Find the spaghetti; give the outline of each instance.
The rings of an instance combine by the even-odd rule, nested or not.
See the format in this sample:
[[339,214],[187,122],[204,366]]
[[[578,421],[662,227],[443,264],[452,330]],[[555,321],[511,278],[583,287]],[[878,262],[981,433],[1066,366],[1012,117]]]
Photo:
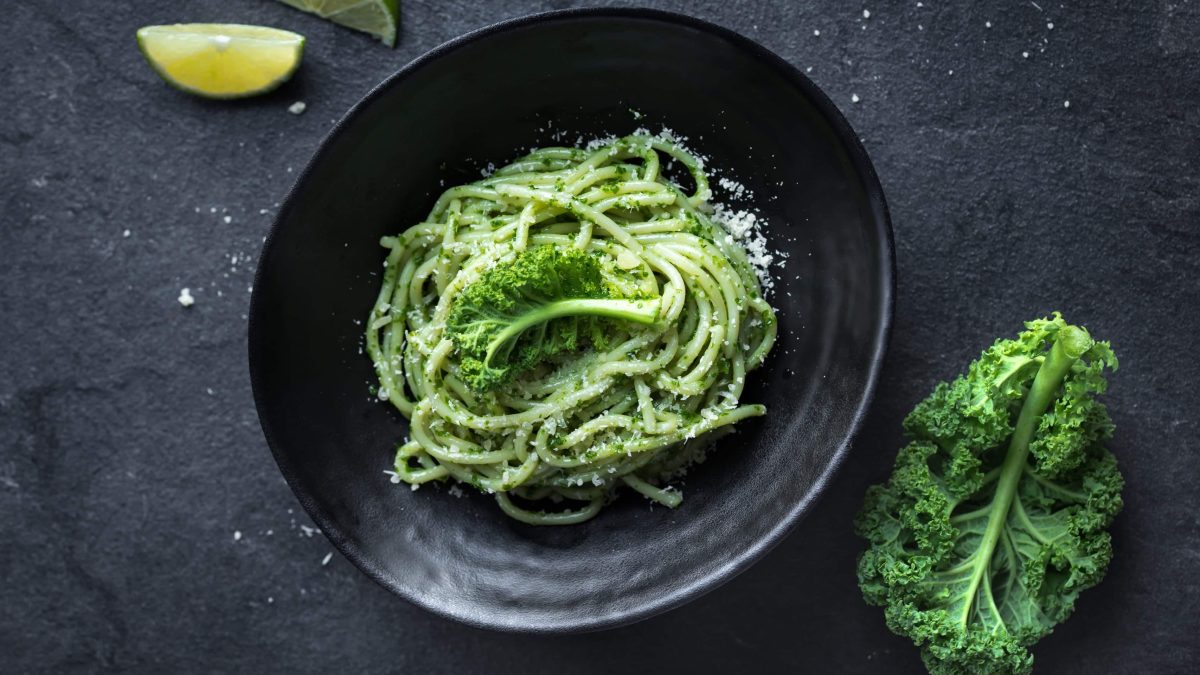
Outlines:
[[[451,479],[494,494],[502,511],[522,522],[539,525],[579,523],[594,517],[622,484],[669,508],[679,505],[683,495],[668,483],[695,460],[715,431],[766,412],[764,406],[739,404],[746,373],[761,365],[776,337],[776,318],[742,246],[708,215],[711,193],[701,160],[668,139],[637,134],[591,150],[555,147],[536,150],[478,182],[445,190],[425,221],[381,242],[388,250],[380,293],[367,322],[366,345],[379,379],[379,394],[410,420],[410,439],[399,446],[395,458],[395,477],[414,486]],[[549,361],[487,392],[468,386],[456,343],[447,332],[447,322],[464,290],[538,246],[582,250],[597,260],[605,284],[621,297],[654,298],[659,309],[653,324],[604,318],[604,337],[583,344],[568,357]],[[695,185],[691,195],[663,175],[663,155],[681,164]]]

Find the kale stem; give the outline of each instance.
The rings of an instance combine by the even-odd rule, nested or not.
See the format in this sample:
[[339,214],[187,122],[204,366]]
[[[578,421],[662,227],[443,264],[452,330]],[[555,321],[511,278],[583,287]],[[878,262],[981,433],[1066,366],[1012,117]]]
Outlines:
[[970,512],[955,515],[951,517],[950,522],[953,524],[957,524],[969,521],[984,515],[990,510],[990,505],[988,506],[981,507]]
[[1078,492],[1069,490],[1043,478],[1027,466],[1026,471],[1027,475],[1048,491],[1057,493],[1059,496],[1071,501],[1082,503],[1087,501],[1087,496]]
[[1044,545],[1048,545],[1053,542],[1045,536],[1041,532],[1032,521],[1024,509],[1023,505],[1020,498],[1014,498],[1013,503],[1014,513],[1021,524],[1025,527],[1027,532]]
[[490,362],[496,351],[507,342],[517,337],[526,330],[534,326],[560,317],[586,315],[623,319],[643,324],[651,324],[656,320],[660,307],[660,300],[580,299],[569,299],[549,303],[522,316],[496,335],[488,344],[486,361]]
[[981,580],[991,567],[992,556],[1012,504],[1021,475],[1026,464],[1030,442],[1041,417],[1056,397],[1060,385],[1072,366],[1094,343],[1085,329],[1068,325],[1060,330],[1048,356],[1040,367],[1021,408],[1001,471],[994,497],[991,503],[989,518],[975,562],[975,568],[965,598],[960,622],[965,631]]

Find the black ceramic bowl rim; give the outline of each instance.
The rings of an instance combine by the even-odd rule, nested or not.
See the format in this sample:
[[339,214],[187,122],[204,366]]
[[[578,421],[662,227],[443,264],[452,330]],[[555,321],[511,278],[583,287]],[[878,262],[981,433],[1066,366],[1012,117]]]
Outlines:
[[[418,606],[438,615],[481,628],[536,634],[574,633],[607,629],[639,621],[680,606],[729,581],[770,551],[792,530],[815,501],[823,495],[837,469],[841,466],[874,398],[892,326],[896,285],[894,237],[888,208],[876,172],[856,133],[827,95],[790,63],[764,46],[729,29],[697,18],[672,12],[640,8],[582,8],[543,12],[498,22],[443,43],[400,68],[365,95],[332,128],[298,176],[276,216],[261,250],[254,285],[258,289],[264,260],[293,205],[296,190],[339,137],[374,100],[438,58],[484,38],[513,29],[565,19],[596,17],[645,19],[681,25],[723,38],[778,72],[802,92],[828,122],[849,155],[855,172],[860,176],[870,204],[877,236],[887,245],[880,259],[882,318],[876,331],[866,386],[846,436],[809,491],[767,535],[742,551],[732,562],[712,570],[693,583],[670,590],[657,599],[619,615],[567,624],[538,625],[486,622],[438,604],[398,586],[353,544],[297,482],[291,460],[282,450],[265,415],[258,415],[266,441],[285,479],[304,509],[341,554],[377,583]],[[251,293],[248,330],[249,368],[256,409],[263,410],[265,391],[259,380],[255,346],[259,340],[259,293]]]

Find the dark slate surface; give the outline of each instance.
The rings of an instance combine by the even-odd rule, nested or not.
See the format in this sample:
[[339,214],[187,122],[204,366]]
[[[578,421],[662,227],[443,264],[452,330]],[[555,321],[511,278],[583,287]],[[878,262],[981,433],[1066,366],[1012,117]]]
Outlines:
[[[444,40],[500,19],[573,3],[405,1],[401,42],[394,51],[266,0],[165,2],[7,2],[0,37],[0,573],[0,671],[512,672],[735,672],[919,673],[917,652],[885,629],[880,610],[863,605],[855,585],[851,519],[866,485],[886,477],[903,415],[938,380],[950,377],[995,336],[1010,334],[1027,318],[1058,308],[1115,344],[1123,364],[1107,399],[1118,429],[1113,445],[1128,479],[1127,508],[1114,527],[1116,554],[1107,581],[1081,598],[1076,616],[1036,648],[1042,673],[1193,673],[1200,658],[1198,479],[1196,316],[1200,241],[1200,1],[1111,2],[902,2],[654,3],[715,20],[758,40],[803,69],[838,102],[865,140],[889,197],[896,226],[899,296],[891,353],[867,427],[826,497],[783,545],[743,576],[689,606],[632,627],[586,636],[540,638],[493,634],[437,619],[388,594],[354,569],[315,534],[274,466],[257,426],[246,373],[245,320],[254,260],[277,203],[334,119],[392,70]],[[142,24],[197,20],[263,23],[299,30],[311,38],[305,64],[293,84],[260,100],[222,105],[188,98],[157,82],[134,48],[133,31]],[[197,304],[186,310],[176,301],[181,287],[191,288]],[[302,117],[285,111],[297,99],[309,104]]]

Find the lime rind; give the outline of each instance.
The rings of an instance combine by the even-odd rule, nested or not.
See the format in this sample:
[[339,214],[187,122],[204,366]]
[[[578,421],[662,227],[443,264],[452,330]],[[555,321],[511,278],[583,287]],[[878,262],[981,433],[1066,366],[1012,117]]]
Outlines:
[[372,35],[390,47],[394,47],[395,43],[398,18],[398,0],[278,0],[289,6],[315,15],[351,29]]
[[[136,37],[139,50],[153,70],[170,86],[186,93],[210,99],[238,99],[264,94],[277,88],[292,77],[302,61],[306,40],[303,35],[289,31],[265,27],[239,24],[175,24],[143,27],[137,31]],[[193,40],[196,53],[204,48],[204,39],[219,52],[235,41],[244,49],[255,49],[251,45],[256,42],[261,43],[263,47],[284,47],[291,50],[289,65],[275,73],[260,86],[220,91],[190,84],[169,69],[162,54],[154,54],[153,42],[171,40]]]

